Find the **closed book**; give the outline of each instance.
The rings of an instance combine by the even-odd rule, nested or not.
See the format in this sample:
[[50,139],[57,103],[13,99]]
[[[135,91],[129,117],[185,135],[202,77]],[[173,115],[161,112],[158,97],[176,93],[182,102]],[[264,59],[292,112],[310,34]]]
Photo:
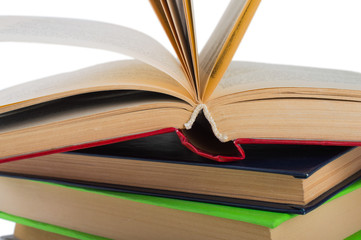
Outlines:
[[[360,230],[361,212],[359,205],[361,198],[361,181],[356,182],[310,213],[305,215],[279,213],[203,203],[133,194],[82,188],[36,181],[32,181],[13,178],[0,177],[0,191],[2,195],[0,199],[0,217],[9,220],[30,226],[65,234],[70,237],[85,239],[182,239],[252,239],[256,240],[271,239],[332,239],[336,240],[343,239]],[[100,236],[95,238],[91,235]]]
[[225,163],[218,163],[193,153],[182,146],[175,132],[157,135],[99,147],[27,159],[20,161],[10,162],[0,165],[0,174],[6,176],[16,176],[21,178],[38,179],[72,185],[126,192],[139,193],[151,195],[235,206],[304,214],[310,211],[359,178],[361,169],[361,148],[353,147],[286,145],[244,145],[247,152],[247,159],[241,161]]

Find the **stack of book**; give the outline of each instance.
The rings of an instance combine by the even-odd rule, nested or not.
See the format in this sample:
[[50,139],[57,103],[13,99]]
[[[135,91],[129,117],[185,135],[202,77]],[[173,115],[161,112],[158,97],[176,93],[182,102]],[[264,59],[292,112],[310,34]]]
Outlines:
[[361,181],[357,180],[361,174],[361,148],[353,147],[282,145],[252,145],[244,146],[248,157],[244,160],[227,163],[218,163],[195,154],[181,146],[176,133],[168,133],[110,145],[11,162],[0,165],[1,217],[28,226],[79,239],[170,239],[342,239],[360,230],[361,212],[359,205],[361,198]]
[[150,0],[152,5],[175,50],[178,60],[150,37],[130,29],[105,23],[71,19],[19,16],[0,16],[0,41],[36,42],[89,47],[123,53],[138,59],[107,63],[26,83],[0,91],[0,188],[0,217],[18,223],[15,234],[20,240],[45,239],[275,239],[360,239],[361,219],[361,146],[361,135],[359,129],[361,122],[361,74],[341,71],[245,62],[230,62],[259,4],[259,0],[232,0],[211,37],[199,55],[196,45],[191,0],[162,1]]

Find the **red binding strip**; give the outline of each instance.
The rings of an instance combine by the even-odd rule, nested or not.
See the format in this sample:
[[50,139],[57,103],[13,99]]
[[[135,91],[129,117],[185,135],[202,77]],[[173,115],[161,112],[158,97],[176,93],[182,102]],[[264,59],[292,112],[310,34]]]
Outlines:
[[241,160],[245,158],[245,154],[241,146],[234,142],[235,146],[239,152],[239,155],[237,156],[227,156],[217,155],[213,155],[195,147],[185,136],[180,130],[176,129],[176,132],[183,145],[193,152],[203,157],[214,160],[220,162],[229,162],[234,161]]
[[33,153],[18,156],[2,159],[0,159],[0,163],[4,163],[12,161],[42,156],[45,155],[70,151],[115,143],[140,138],[161,134],[172,132],[176,132],[182,144],[195,153],[203,157],[214,160],[220,162],[227,162],[241,160],[245,158],[245,153],[240,144],[286,144],[313,145],[341,146],[361,146],[361,142],[343,141],[333,141],[311,140],[313,141],[305,140],[292,140],[270,139],[252,139],[248,138],[244,139],[240,138],[233,141],[235,146],[239,152],[239,156],[231,156],[213,155],[202,150],[193,145],[184,135],[180,130],[173,128],[167,128],[144,133],[111,139],[88,143],[76,145],[55,149]]
[[345,141],[333,141],[313,140],[292,140],[272,139],[245,139],[239,138],[241,139],[237,139],[234,141],[236,145],[241,144],[277,144],[298,145],[315,145],[334,146],[361,146],[361,142]]
[[111,139],[94,142],[81,144],[77,145],[69,146],[61,148],[44,151],[17,156],[3,159],[0,160],[0,163],[4,163],[12,161],[19,160],[47,155],[51,154],[64,152],[77,150],[80,149],[93,147],[110,144],[125,141],[131,140],[144,137],[167,133],[176,131],[176,129],[174,128],[167,128],[154,131],[139,134],[127,136]]

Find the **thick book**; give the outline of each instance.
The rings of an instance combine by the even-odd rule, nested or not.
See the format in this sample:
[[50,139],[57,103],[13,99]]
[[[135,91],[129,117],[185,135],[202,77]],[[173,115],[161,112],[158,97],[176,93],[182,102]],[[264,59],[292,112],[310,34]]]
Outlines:
[[[12,239],[9,238],[8,240],[60,240],[73,240],[82,239],[80,235],[79,237],[81,238],[73,238],[65,236],[65,235],[54,233],[51,231],[47,231],[21,224],[16,224],[14,234]],[[99,237],[93,236],[93,239],[99,239]]]
[[248,152],[247,159],[241,161],[226,163],[218,163],[202,157],[184,148],[175,133],[168,133],[99,147],[84,149],[73,152],[62,153],[5,163],[0,165],[0,175],[7,176],[14,176],[27,179],[35,179],[77,186],[85,186],[92,188],[135,193],[235,206],[291,213],[305,214],[317,207],[342,189],[361,177],[361,148],[353,147],[286,145],[246,145],[244,149]]
[[[50,43],[101,49],[125,54],[137,60],[111,62],[30,82],[0,91],[0,158],[2,162],[99,145],[176,130],[184,145],[203,156],[220,161],[227,161],[244,158],[243,149],[238,145],[246,143],[291,143],[345,145],[360,145],[361,141],[359,127],[361,123],[360,86],[361,74],[343,71],[245,62],[230,62],[261,0],[232,0],[207,43],[198,56],[194,28],[192,4],[191,0],[175,1],[150,1],[173,47],[178,59],[152,38],[134,30],[117,25],[85,20],[23,16],[0,16],[0,41]],[[194,125],[201,113],[210,126],[195,129]]]
[[273,239],[323,239],[336,240],[343,239],[360,230],[361,212],[359,205],[361,198],[361,181],[356,182],[338,194],[326,203],[306,215],[287,214],[187,201],[140,195],[97,190],[12,178],[0,177],[0,191],[2,195],[0,199],[0,217],[23,224],[44,229],[51,228],[58,233],[64,233],[71,237],[79,238],[71,230],[78,234],[84,233],[80,239],[92,239],[91,235],[112,239],[252,239],[256,240]]
[[[99,237],[92,235],[86,235],[83,233],[78,233],[69,229],[65,229],[57,228],[48,224],[44,224],[34,221],[30,224],[35,227],[26,226],[28,225],[16,224],[15,232],[13,236],[8,236],[3,239],[0,237],[1,240],[18,240],[16,239],[24,240],[46,240],[50,239],[55,240],[76,240],[75,238],[69,237],[65,234],[73,235],[77,236],[77,239],[81,239],[85,240],[89,239],[96,240],[105,240],[105,238]],[[361,230],[344,239],[347,240],[361,240]],[[63,234],[52,233],[57,230]],[[41,230],[45,228],[47,230]]]

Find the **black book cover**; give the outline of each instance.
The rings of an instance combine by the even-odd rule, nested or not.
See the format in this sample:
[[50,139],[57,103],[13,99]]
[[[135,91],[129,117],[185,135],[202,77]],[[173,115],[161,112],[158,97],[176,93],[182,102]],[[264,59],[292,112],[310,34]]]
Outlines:
[[[157,135],[99,147],[84,149],[66,153],[67,154],[75,154],[107,157],[116,159],[135,159],[145,161],[157,161],[166,162],[174,164],[187,164],[219,168],[225,168],[290,175],[296,178],[307,178],[323,166],[349,151],[354,147],[330,146],[284,145],[242,145],[247,154],[246,160],[226,163],[219,163],[202,157],[188,150],[180,143],[179,139],[175,133],[165,133],[167,134]],[[154,189],[107,184],[107,183],[84,182],[75,180],[64,179],[48,178],[33,176],[28,176],[5,173],[0,173],[0,175],[54,182],[62,184],[94,188],[105,190],[119,191],[124,192],[174,198],[193,201],[197,201],[241,207],[291,213],[304,214],[314,209],[329,199],[342,189],[361,177],[361,172],[358,172],[306,205],[294,205],[251,200],[182,192]]]

